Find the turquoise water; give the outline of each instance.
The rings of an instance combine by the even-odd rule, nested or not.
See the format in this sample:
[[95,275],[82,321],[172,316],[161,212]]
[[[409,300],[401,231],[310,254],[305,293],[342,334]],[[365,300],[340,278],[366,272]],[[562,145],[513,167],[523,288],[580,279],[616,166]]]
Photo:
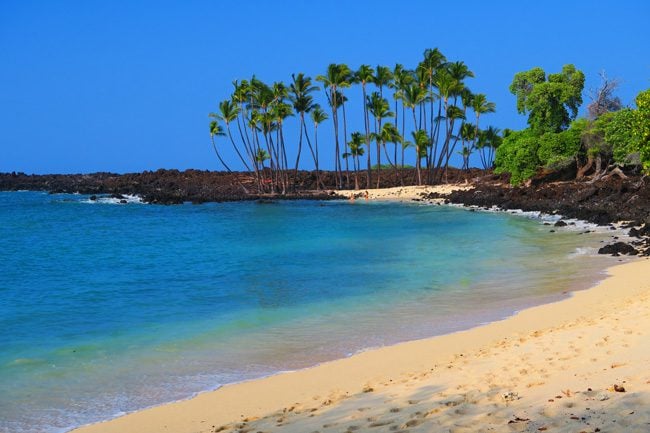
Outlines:
[[149,406],[184,398],[225,384],[307,366],[348,355],[362,349],[459,330],[505,316],[522,307],[556,298],[559,293],[593,281],[612,259],[592,255],[608,232],[583,234],[584,229],[572,226],[552,232],[540,220],[500,213],[475,212],[444,206],[334,202],[225,203],[200,205],[158,206],[133,203],[122,205],[104,199],[93,203],[84,195],[51,195],[33,192],[0,193],[0,432],[55,432]]

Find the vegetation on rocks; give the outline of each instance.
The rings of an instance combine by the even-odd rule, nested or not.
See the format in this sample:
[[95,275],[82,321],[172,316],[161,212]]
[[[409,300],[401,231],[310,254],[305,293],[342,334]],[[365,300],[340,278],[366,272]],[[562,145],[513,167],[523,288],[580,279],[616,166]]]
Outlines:
[[620,99],[614,95],[617,85],[616,80],[609,80],[603,73],[601,87],[591,95],[593,101],[588,105],[589,118],[576,118],[582,99],[584,83],[584,74],[572,65],[565,65],[560,73],[546,75],[542,68],[535,68],[515,75],[509,90],[517,97],[517,108],[520,113],[528,115],[528,128],[521,131],[505,131],[502,145],[497,148],[495,161],[496,173],[509,173],[511,184],[519,184],[531,178],[542,170],[548,171],[574,169],[576,178],[590,177],[592,182],[613,175],[625,177],[624,170],[641,169],[650,173],[650,89],[639,93],[635,100],[637,108],[623,108]]

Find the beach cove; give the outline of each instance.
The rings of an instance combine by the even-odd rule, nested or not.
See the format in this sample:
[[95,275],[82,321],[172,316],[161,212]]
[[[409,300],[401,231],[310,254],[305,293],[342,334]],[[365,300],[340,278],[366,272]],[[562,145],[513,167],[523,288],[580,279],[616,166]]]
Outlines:
[[[608,269],[608,278],[589,289],[572,293],[570,298],[526,309],[508,318],[460,332],[370,350],[314,367],[223,387],[187,400],[143,410],[106,422],[74,430],[81,433],[170,431],[175,432],[262,432],[445,431],[455,432],[496,431],[646,431],[650,423],[650,415],[645,408],[650,401],[650,378],[645,367],[650,359],[650,348],[647,344],[650,319],[650,262],[644,258]],[[441,190],[428,187],[403,187],[372,191],[369,200],[412,201],[432,192],[445,194],[461,186]],[[366,198],[363,192],[350,192],[357,200]]]
[[[6,329],[2,368],[5,393],[1,406],[7,431],[58,431],[187,397],[223,385],[305,368],[377,347],[449,333],[500,320],[523,308],[561,299],[566,291],[587,288],[615,258],[594,255],[600,243],[623,233],[570,220],[566,227],[550,227],[560,216],[514,215],[503,212],[476,212],[424,203],[391,203],[386,197],[409,201],[443,188],[411,187],[374,192],[370,201],[239,203],[173,207],[145,206],[132,196],[126,205],[116,198],[19,192],[5,195],[4,247],[16,265],[5,264]],[[35,239],[29,247],[11,241],[12,237]],[[67,251],[62,261],[51,261],[56,251]],[[458,268],[458,259],[473,265]],[[348,260],[364,256],[369,263]],[[301,237],[292,228],[301,225]],[[25,270],[33,279],[24,280]]]

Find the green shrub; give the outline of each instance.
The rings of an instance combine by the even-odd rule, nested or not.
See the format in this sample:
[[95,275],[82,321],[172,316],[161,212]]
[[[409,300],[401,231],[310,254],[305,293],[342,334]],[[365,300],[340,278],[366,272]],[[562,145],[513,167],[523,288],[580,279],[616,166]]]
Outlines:
[[495,173],[511,173],[510,183],[516,185],[532,177],[535,173],[540,164],[538,156],[538,147],[539,138],[529,129],[511,132],[504,138],[502,144],[496,149],[495,166]]
[[540,137],[537,155],[541,163],[548,168],[555,168],[564,166],[575,158],[581,150],[581,136],[588,124],[587,119],[579,119],[571,123],[570,129],[557,133],[547,132]]
[[636,110],[626,108],[614,113],[603,120],[605,135],[605,140],[612,148],[614,159],[617,163],[624,164],[628,164],[634,160],[640,149],[640,142],[638,134],[635,133],[638,114]]
[[650,89],[648,89],[638,94],[635,100],[637,107],[637,116],[635,128],[635,137],[638,141],[641,162],[643,165],[645,171],[650,174]]

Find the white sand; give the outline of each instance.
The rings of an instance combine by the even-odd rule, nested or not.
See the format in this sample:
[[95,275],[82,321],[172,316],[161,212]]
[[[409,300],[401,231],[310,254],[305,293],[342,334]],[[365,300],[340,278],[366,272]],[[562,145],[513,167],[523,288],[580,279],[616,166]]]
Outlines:
[[459,333],[377,349],[308,369],[226,387],[188,400],[134,413],[111,421],[77,429],[79,433],[217,432],[386,432],[649,432],[650,426],[650,260],[640,259],[611,269],[609,278],[590,290],[579,292],[567,300],[528,309],[508,319]]
[[410,186],[376,189],[346,190],[332,191],[339,195],[356,200],[371,200],[409,201],[415,199],[421,199],[423,195],[435,192],[443,195],[447,195],[456,190],[466,190],[474,187],[470,184],[445,184],[447,185],[424,186]]

